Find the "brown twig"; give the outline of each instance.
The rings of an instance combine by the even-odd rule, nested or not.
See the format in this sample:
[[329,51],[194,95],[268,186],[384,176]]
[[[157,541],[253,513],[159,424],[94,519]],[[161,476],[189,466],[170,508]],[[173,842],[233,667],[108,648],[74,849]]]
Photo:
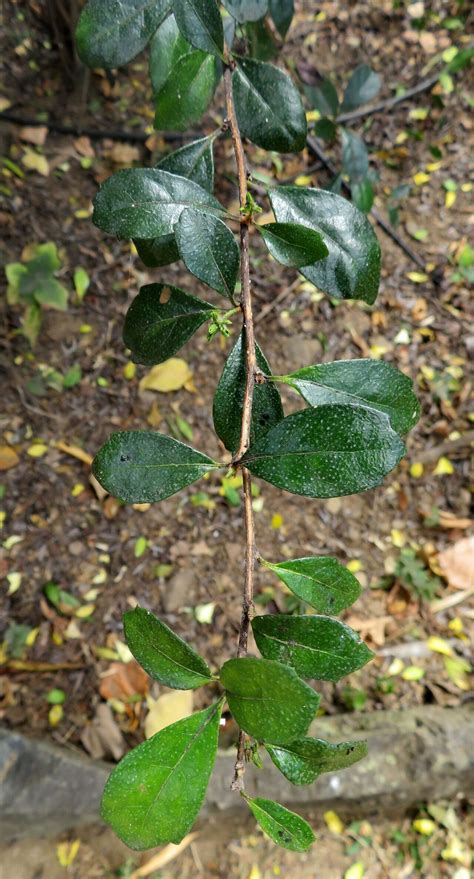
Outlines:
[[436,446],[431,447],[418,453],[414,452],[413,457],[419,463],[428,463],[436,461],[442,456],[470,446],[474,441],[474,429],[466,432],[456,439],[449,440]]
[[413,97],[430,89],[438,82],[439,78],[439,72],[426,79],[421,81],[411,88],[407,89],[404,93],[381,101],[375,105],[344,113],[337,117],[337,123],[347,123],[390,109],[399,104],[409,100]]
[[[249,216],[247,212],[247,172],[245,155],[242,140],[234,106],[232,88],[232,70],[230,62],[225,68],[224,80],[227,120],[231,133],[237,167],[241,213],[240,229],[241,249],[241,307],[243,318],[246,370],[246,376],[239,448],[234,457],[234,463],[238,464],[249,447],[254,387],[257,368],[255,352],[255,340],[251,290],[249,250]],[[254,526],[250,472],[242,466],[244,505],[244,517],[246,552],[245,557],[245,571],[241,620],[240,624],[237,657],[246,656],[253,601],[255,552]],[[232,789],[242,791],[244,787],[243,775],[245,770],[245,733],[240,730]]]

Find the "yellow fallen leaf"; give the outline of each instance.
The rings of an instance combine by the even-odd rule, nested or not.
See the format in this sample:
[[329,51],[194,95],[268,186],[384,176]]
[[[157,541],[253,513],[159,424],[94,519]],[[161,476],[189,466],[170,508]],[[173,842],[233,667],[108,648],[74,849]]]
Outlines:
[[378,360],[386,354],[389,349],[386,345],[382,344],[374,344],[370,346],[370,353],[373,358]]
[[448,845],[441,853],[442,860],[453,861],[457,861],[467,868],[471,866],[471,852],[467,846],[456,836],[452,836],[448,841]]
[[294,181],[296,185],[301,186],[309,186],[311,183],[312,179],[310,176],[306,175],[300,175]]
[[11,101],[10,101],[6,98],[4,96],[0,96],[0,112],[4,112],[12,106]]
[[445,657],[444,662],[445,670],[449,677],[458,688],[464,691],[469,691],[471,688],[470,682],[467,676],[471,671],[470,663],[460,657],[456,657]]
[[430,179],[430,175],[426,173],[422,172],[419,172],[413,176],[413,180],[416,185],[419,186],[426,184]]
[[145,720],[145,736],[148,739],[165,727],[191,714],[193,709],[193,693],[189,690],[183,690],[164,694],[155,700],[150,697],[147,698],[149,712]]
[[455,204],[457,196],[456,192],[452,191],[447,191],[445,194],[445,205],[447,209],[450,209]]
[[131,381],[135,377],[136,371],[136,364],[130,361],[123,367],[123,373],[124,377],[127,381]]
[[249,875],[247,879],[262,879],[262,875],[260,870],[258,866],[257,865],[253,865]]
[[306,116],[307,122],[311,122],[318,121],[321,117],[321,113],[317,110],[306,111]]
[[0,471],[5,471],[14,467],[17,466],[20,460],[19,457],[13,448],[6,446],[0,446]]
[[426,166],[427,171],[432,172],[434,172],[438,170],[442,167],[443,163],[440,161],[436,162],[430,163]]
[[40,443],[36,443],[31,446],[27,449],[27,454],[34,458],[39,458],[45,455],[48,451],[48,446]]
[[0,531],[4,526],[6,518],[7,515],[5,511],[0,511]]
[[62,705],[53,705],[49,711],[48,716],[49,723],[52,728],[55,728],[60,723],[62,719],[64,714]]
[[74,497],[78,497],[85,489],[85,488],[84,484],[80,483],[76,483],[73,487],[71,491],[71,495]]
[[424,465],[420,462],[416,462],[411,465],[410,470],[410,475],[414,478],[418,479],[423,475],[424,471]]
[[70,843],[66,842],[58,844],[56,849],[58,860],[61,866],[65,868],[71,866],[77,855],[80,847],[80,840],[77,839]]
[[274,514],[272,517],[271,523],[271,527],[275,530],[279,530],[282,526],[284,521],[282,515],[278,514]]
[[35,171],[41,175],[47,177],[50,173],[50,169],[48,161],[45,156],[33,150],[27,148],[21,160],[23,165],[29,170]]
[[402,131],[398,133],[395,139],[395,144],[399,145],[404,143],[407,140],[409,136],[407,132],[406,131]]
[[36,628],[31,629],[27,636],[25,640],[25,645],[29,647],[33,646],[35,642],[40,630],[39,627],[34,627]]
[[365,872],[364,864],[360,861],[353,864],[345,871],[344,875],[344,879],[363,879]]
[[427,641],[427,647],[434,652],[436,652],[446,656],[453,656],[453,651],[450,645],[445,640],[440,637],[436,636],[430,636]]
[[356,559],[353,559],[347,563],[346,567],[351,573],[355,574],[361,571],[363,567],[363,565],[361,561]]
[[406,277],[410,280],[415,283],[424,283],[429,280],[429,276],[425,273],[413,271],[406,274]]
[[170,358],[170,359],[152,368],[149,373],[142,378],[139,385],[139,390],[144,391],[149,390],[164,393],[175,391],[181,389],[192,377],[192,372],[186,362],[180,358]]
[[450,475],[454,473],[454,467],[450,460],[446,457],[442,456],[438,461],[435,468],[433,472],[434,475]]
[[428,108],[415,108],[409,111],[409,118],[414,120],[421,121],[425,120],[428,116],[429,110]]
[[430,819],[424,818],[415,819],[412,824],[414,830],[422,835],[427,836],[431,836],[436,830],[436,823]]
[[464,630],[463,620],[459,617],[454,617],[448,624],[448,628],[453,631],[455,635],[460,635]]
[[401,674],[405,667],[403,661],[399,658],[395,658],[390,665],[386,673],[390,676],[395,676]]
[[467,193],[472,191],[474,185],[472,183],[469,182],[461,184],[461,188],[462,192]]
[[402,548],[406,543],[406,535],[401,531],[397,529],[392,529],[391,534],[391,540],[393,545],[398,548]]
[[95,609],[95,605],[91,603],[89,604],[85,604],[78,608],[75,612],[75,616],[81,619],[86,619],[94,613]]
[[421,668],[422,667],[412,665],[405,668],[401,675],[404,680],[412,682],[413,681],[419,681],[423,677],[425,673],[425,669]]
[[9,584],[7,595],[11,596],[16,593],[19,589],[21,585],[22,575],[18,572],[9,572],[6,577]]
[[344,830],[344,825],[342,821],[335,811],[329,810],[324,813],[324,819],[327,826],[330,831],[335,834],[342,834]]

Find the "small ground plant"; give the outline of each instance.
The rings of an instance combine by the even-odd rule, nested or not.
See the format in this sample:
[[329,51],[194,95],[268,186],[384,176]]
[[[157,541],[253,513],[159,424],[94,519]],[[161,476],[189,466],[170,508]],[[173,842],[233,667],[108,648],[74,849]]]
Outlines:
[[[249,243],[251,232],[260,235],[274,260],[294,268],[331,297],[375,302],[380,278],[380,247],[368,219],[345,199],[329,191],[293,186],[268,188],[268,196],[276,221],[258,223],[260,210],[246,188],[250,175],[243,140],[270,151],[293,154],[304,149],[308,130],[300,95],[288,75],[276,66],[244,55],[243,26],[258,21],[285,36],[293,15],[293,0],[226,0],[222,9],[215,0],[88,0],[76,31],[80,57],[92,67],[123,66],[150,43],[150,68],[156,103],[156,128],[184,131],[200,119],[221,80],[225,108],[220,129],[164,157],[155,168],[124,169],[106,180],[95,198],[93,220],[99,228],[120,238],[133,240],[145,264],[160,267],[181,259],[190,273],[228,301],[221,309],[164,281],[141,288],[125,318],[124,340],[136,363],[151,365],[167,360],[206,323],[209,336],[229,333],[229,322],[240,313],[243,325],[217,384],[212,411],[216,433],[231,456],[231,470],[242,477],[245,535],[243,600],[237,654],[215,672],[194,650],[148,610],[138,607],[124,615],[125,636],[132,653],[150,676],[169,687],[185,689],[207,686],[216,699],[206,708],[162,730],[126,755],[108,779],[102,802],[102,816],[131,848],[140,849],[182,840],[199,813],[215,761],[221,713],[226,703],[240,729],[232,787],[242,795],[263,831],[278,844],[295,851],[306,851],[314,840],[313,830],[304,819],[269,799],[249,796],[243,785],[247,758],[259,765],[262,749],[288,780],[298,785],[312,783],[321,773],[350,766],[366,754],[366,744],[358,740],[332,744],[308,734],[321,698],[307,680],[337,681],[365,664],[373,655],[356,633],[333,617],[359,597],[359,582],[335,557],[323,556],[269,562],[257,554],[252,503],[252,480],[254,476],[295,494],[318,499],[347,495],[377,487],[406,452],[401,437],[415,425],[420,411],[409,378],[384,362],[364,360],[307,365],[290,374],[274,374],[255,338]],[[93,473],[106,490],[126,503],[157,503],[214,470],[226,473],[230,467],[166,434],[144,430],[115,432],[94,459]],[[279,578],[310,611],[304,614],[254,614],[253,581],[256,561]],[[238,175],[240,215],[235,217],[214,197],[214,141],[231,133]],[[278,387],[283,382],[308,404],[301,411],[285,416]],[[251,627],[261,658],[246,655]],[[240,247],[233,231],[238,224]]]

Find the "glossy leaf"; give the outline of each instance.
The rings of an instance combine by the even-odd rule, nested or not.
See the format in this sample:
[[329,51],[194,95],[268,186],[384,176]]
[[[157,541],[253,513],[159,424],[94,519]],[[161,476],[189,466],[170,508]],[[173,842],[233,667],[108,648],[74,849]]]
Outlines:
[[347,768],[366,756],[368,751],[366,741],[350,741],[334,744],[316,738],[304,738],[283,746],[268,745],[266,748],[274,764],[291,783],[297,785],[311,784],[323,773],[337,771]]
[[377,295],[380,277],[380,246],[373,230],[366,217],[345,199],[329,191],[292,186],[275,188],[268,193],[276,218],[280,222],[291,222],[305,225],[320,233],[329,250],[329,255],[326,259],[302,268],[302,274],[322,290],[338,298],[351,299],[361,299],[369,304],[373,303]]
[[240,23],[259,20],[265,16],[268,10],[268,0],[224,0],[224,6],[233,17]]
[[339,100],[337,92],[332,82],[328,79],[323,79],[319,86],[305,86],[305,92],[313,108],[318,110],[323,116],[336,117],[339,109]]
[[[238,449],[240,441],[246,370],[245,351],[243,343],[244,336],[242,332],[237,342],[228,357],[215,394],[213,406],[213,415],[215,431],[227,449],[233,453]],[[272,382],[265,382],[254,387],[251,429],[251,443],[261,437],[274,425],[283,419],[284,414],[280,396]],[[271,375],[270,367],[260,348],[256,344],[256,354],[257,366],[266,375]]]
[[126,642],[136,660],[150,676],[166,686],[177,689],[193,689],[209,682],[212,678],[212,674],[206,662],[184,641],[159,619],[143,608],[138,607],[125,613],[123,619]]
[[384,476],[394,468],[405,453],[405,446],[391,427],[387,416],[374,410],[340,405],[324,405],[315,410],[309,409],[290,415],[269,430],[267,434],[253,443],[242,460],[253,474],[277,486],[293,493],[313,497],[336,497],[361,492],[381,484]]
[[274,258],[285,266],[294,267],[300,267],[317,261],[326,257],[329,252],[320,234],[304,226],[291,223],[270,223],[263,226],[256,226],[263,238],[269,251]]
[[360,64],[354,71],[350,79],[344,94],[342,106],[342,111],[350,111],[371,100],[377,95],[380,90],[382,82],[381,77],[376,73],[366,64]]
[[323,117],[315,122],[315,132],[318,137],[330,143],[335,140],[337,133],[337,126],[334,121],[326,117]]
[[149,239],[134,239],[134,243],[138,254],[143,263],[148,267],[160,267],[168,265],[181,259],[174,235],[167,235]]
[[359,136],[348,130],[342,129],[341,133],[343,150],[342,155],[343,170],[349,177],[352,182],[360,182],[367,177],[369,166],[369,161],[367,149],[363,141]]
[[357,208],[365,214],[370,213],[374,202],[375,195],[372,183],[370,179],[366,178],[366,179],[351,184],[351,197],[354,204]]
[[220,680],[226,691],[226,698],[231,712],[240,727],[258,740],[278,744],[287,743],[305,733],[314,717],[319,704],[319,696],[314,690],[298,678],[294,670],[280,663],[251,657],[228,660],[223,666],[220,673]]
[[175,233],[180,255],[189,271],[200,280],[232,301],[240,263],[240,252],[234,236],[228,227],[219,219],[211,214],[190,208],[183,211],[175,228]]
[[154,95],[158,94],[171,75],[174,67],[181,58],[193,51],[192,47],[184,37],[179,29],[174,15],[169,15],[155,32],[150,44],[149,69]]
[[224,36],[222,21],[217,4],[214,0],[173,0],[173,11],[179,28],[184,37],[196,48],[221,57],[223,52]]
[[211,194],[192,181],[159,169],[136,168],[120,171],[109,178],[101,187],[94,200],[93,222],[104,231],[114,234],[121,238],[139,238],[150,239],[156,236],[165,236],[173,234],[175,225],[184,209],[189,206],[221,212],[221,206]]
[[105,787],[101,807],[101,816],[130,848],[140,850],[171,843],[178,844],[190,830],[202,805],[216,755],[222,701],[167,727],[127,754],[110,775]]
[[356,359],[345,361],[336,361],[303,368],[287,376],[284,380],[300,393],[307,403],[314,407],[326,404],[350,404],[377,410],[388,415],[393,429],[400,434],[405,434],[417,423],[420,413],[420,405],[413,391],[413,383],[411,379],[388,363],[369,359]]
[[361,588],[357,578],[334,558],[330,556],[309,557],[286,561],[275,564],[262,560],[264,566],[275,573],[295,595],[320,613],[336,614],[353,604],[361,594]]
[[307,131],[306,118],[299,94],[289,76],[272,65],[251,59],[239,58],[233,76],[233,90],[236,113],[242,135],[255,144],[265,149],[283,152],[298,152],[305,147]]
[[259,650],[266,659],[273,660],[292,666],[301,677],[322,680],[336,681],[366,664],[374,654],[360,638],[358,634],[340,621],[325,616],[311,615],[296,616],[280,614],[256,616],[252,621],[252,630]]
[[125,3],[121,0],[88,0],[81,14],[76,32],[76,42],[79,55],[84,64],[90,67],[116,68],[126,64],[143,50],[160,24],[170,12],[171,0],[129,0]]
[[157,168],[186,178],[193,181],[212,194],[214,187],[214,161],[213,150],[214,136],[196,140],[167,155],[158,162]]
[[248,57],[262,61],[272,61],[278,54],[278,47],[272,34],[266,25],[265,19],[253,22],[247,22],[245,26],[245,34],[248,45]]
[[211,315],[215,307],[176,287],[160,284],[153,284],[142,287],[129,309],[125,321],[123,338],[126,346],[131,349],[133,360],[138,363],[149,365],[159,364],[173,356]]
[[211,470],[220,466],[205,455],[168,436],[152,431],[115,432],[100,450],[93,462],[92,471],[98,481],[110,494],[127,503],[151,503],[162,500],[191,484]]
[[264,798],[251,798],[246,796],[245,798],[257,822],[263,831],[278,845],[291,851],[306,852],[316,840],[313,830],[305,820],[295,813],[275,802]]
[[200,50],[195,50],[182,56],[173,67],[168,78],[162,88],[156,95],[156,109],[154,125],[155,129],[162,130],[173,129],[179,131],[184,131],[192,124],[200,120],[212,99],[220,74],[216,60],[213,56],[205,53]]
[[283,38],[285,37],[291,25],[294,14],[294,0],[269,0],[269,12],[278,31]]

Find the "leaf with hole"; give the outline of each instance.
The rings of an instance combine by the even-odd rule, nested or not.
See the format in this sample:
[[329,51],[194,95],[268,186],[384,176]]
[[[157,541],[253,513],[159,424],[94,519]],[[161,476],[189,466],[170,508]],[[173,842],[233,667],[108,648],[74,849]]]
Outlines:
[[198,139],[163,157],[157,164],[157,168],[186,178],[193,181],[209,192],[213,193],[214,183],[214,166],[213,145],[215,137],[211,136]]
[[[246,376],[245,339],[244,330],[228,357],[215,394],[213,405],[213,417],[215,431],[228,450],[233,453],[239,448]],[[272,382],[255,383],[254,391],[250,437],[252,442],[263,435],[274,425],[283,419],[284,415],[280,395]],[[257,366],[266,376],[271,375],[270,367],[261,349],[256,344],[256,356]]]
[[370,101],[377,95],[380,90],[382,83],[381,77],[366,64],[361,64],[353,71],[343,96],[342,111],[345,112],[350,111]]
[[186,486],[191,484],[219,465],[205,455],[170,437],[153,431],[130,431],[114,433],[100,450],[93,462],[92,473],[107,492],[126,503],[152,503],[165,499]]
[[380,246],[373,230],[366,217],[344,198],[326,190],[290,186],[276,188],[268,192],[277,222],[289,222],[305,225],[320,233],[329,251],[329,256],[325,259],[301,269],[303,275],[322,290],[337,298],[350,299],[360,299],[372,305],[377,295],[380,277]]
[[113,771],[106,784],[101,805],[101,816],[130,848],[140,850],[171,843],[178,844],[190,830],[201,808],[216,756],[222,701],[165,728],[127,754]]
[[309,366],[283,377],[282,380],[298,391],[310,406],[316,407],[326,404],[349,404],[379,411],[388,415],[393,429],[403,436],[417,423],[420,413],[420,405],[413,391],[413,382],[409,377],[388,363],[369,359],[356,359],[345,361],[337,361]]
[[125,613],[123,619],[126,641],[133,655],[145,671],[153,678],[168,687],[182,690],[193,689],[212,681],[212,674],[206,662],[184,641],[160,620],[148,611],[140,607]]
[[270,64],[251,59],[237,58],[237,65],[232,77],[235,110],[242,135],[258,146],[268,150],[274,150],[282,152],[298,152],[305,147],[307,131],[306,118],[299,94],[290,77],[284,72]]
[[259,650],[266,659],[273,660],[292,666],[300,677],[336,681],[365,665],[374,655],[361,639],[357,633],[338,620],[323,616],[313,615],[294,616],[282,614],[258,616],[252,620],[252,630]]
[[224,35],[223,26],[217,3],[213,0],[173,0],[173,12],[180,30],[184,37],[195,47],[207,53],[222,57],[224,44]]
[[269,11],[272,19],[278,31],[283,38],[285,37],[291,25],[294,14],[294,0],[269,0]]
[[160,24],[170,12],[171,0],[127,0],[127,4],[120,0],[88,0],[81,14],[76,31],[76,43],[79,55],[84,64],[90,67],[116,68],[126,64],[143,50]]
[[256,21],[264,17],[268,10],[268,0],[223,0],[225,7],[232,16],[240,23],[244,23],[250,21]]
[[345,567],[339,563],[337,559],[330,556],[318,556],[285,561],[273,564],[261,559],[261,563],[275,574],[291,591],[295,595],[320,613],[336,614],[353,604],[361,594],[361,587],[355,576]]
[[275,802],[264,798],[252,798],[244,796],[257,822],[266,835],[270,837],[276,844],[291,851],[306,852],[316,840],[313,830],[305,820],[295,813]]
[[332,744],[323,740],[312,738],[304,738],[283,746],[266,745],[266,749],[275,765],[292,784],[299,785],[312,784],[322,773],[338,771],[347,768],[365,757],[368,751],[366,741],[348,741],[336,744]]
[[311,497],[337,497],[361,492],[380,485],[383,479],[398,463],[405,453],[405,446],[391,426],[387,416],[374,410],[342,405],[324,405],[315,410],[309,409],[289,415],[253,443],[243,458],[243,462],[254,475],[290,492]]
[[221,212],[222,208],[212,195],[194,182],[163,170],[141,168],[143,169],[126,169],[111,176],[101,187],[94,200],[93,222],[101,229],[124,239],[135,238],[149,239],[173,234],[175,226],[184,208],[192,207]]
[[152,284],[141,288],[139,293],[128,310],[125,321],[123,338],[126,346],[131,349],[133,361],[147,365],[153,365],[161,363],[173,356],[194,334],[205,321],[209,320],[215,307],[176,287],[160,284]]
[[256,227],[262,236],[271,255],[280,263],[289,267],[300,267],[317,261],[326,257],[329,252],[320,234],[304,226],[292,223],[270,223],[265,225]]
[[189,271],[206,284],[228,298],[233,302],[233,295],[240,265],[240,252],[234,236],[225,223],[211,214],[190,208],[183,211],[175,228],[175,233],[180,255]]
[[220,681],[226,692],[226,697],[230,710],[239,726],[246,732],[258,740],[278,744],[285,744],[305,733],[314,717],[320,701],[319,695],[298,677],[293,669],[278,662],[247,657],[229,660],[223,665],[220,674]]

